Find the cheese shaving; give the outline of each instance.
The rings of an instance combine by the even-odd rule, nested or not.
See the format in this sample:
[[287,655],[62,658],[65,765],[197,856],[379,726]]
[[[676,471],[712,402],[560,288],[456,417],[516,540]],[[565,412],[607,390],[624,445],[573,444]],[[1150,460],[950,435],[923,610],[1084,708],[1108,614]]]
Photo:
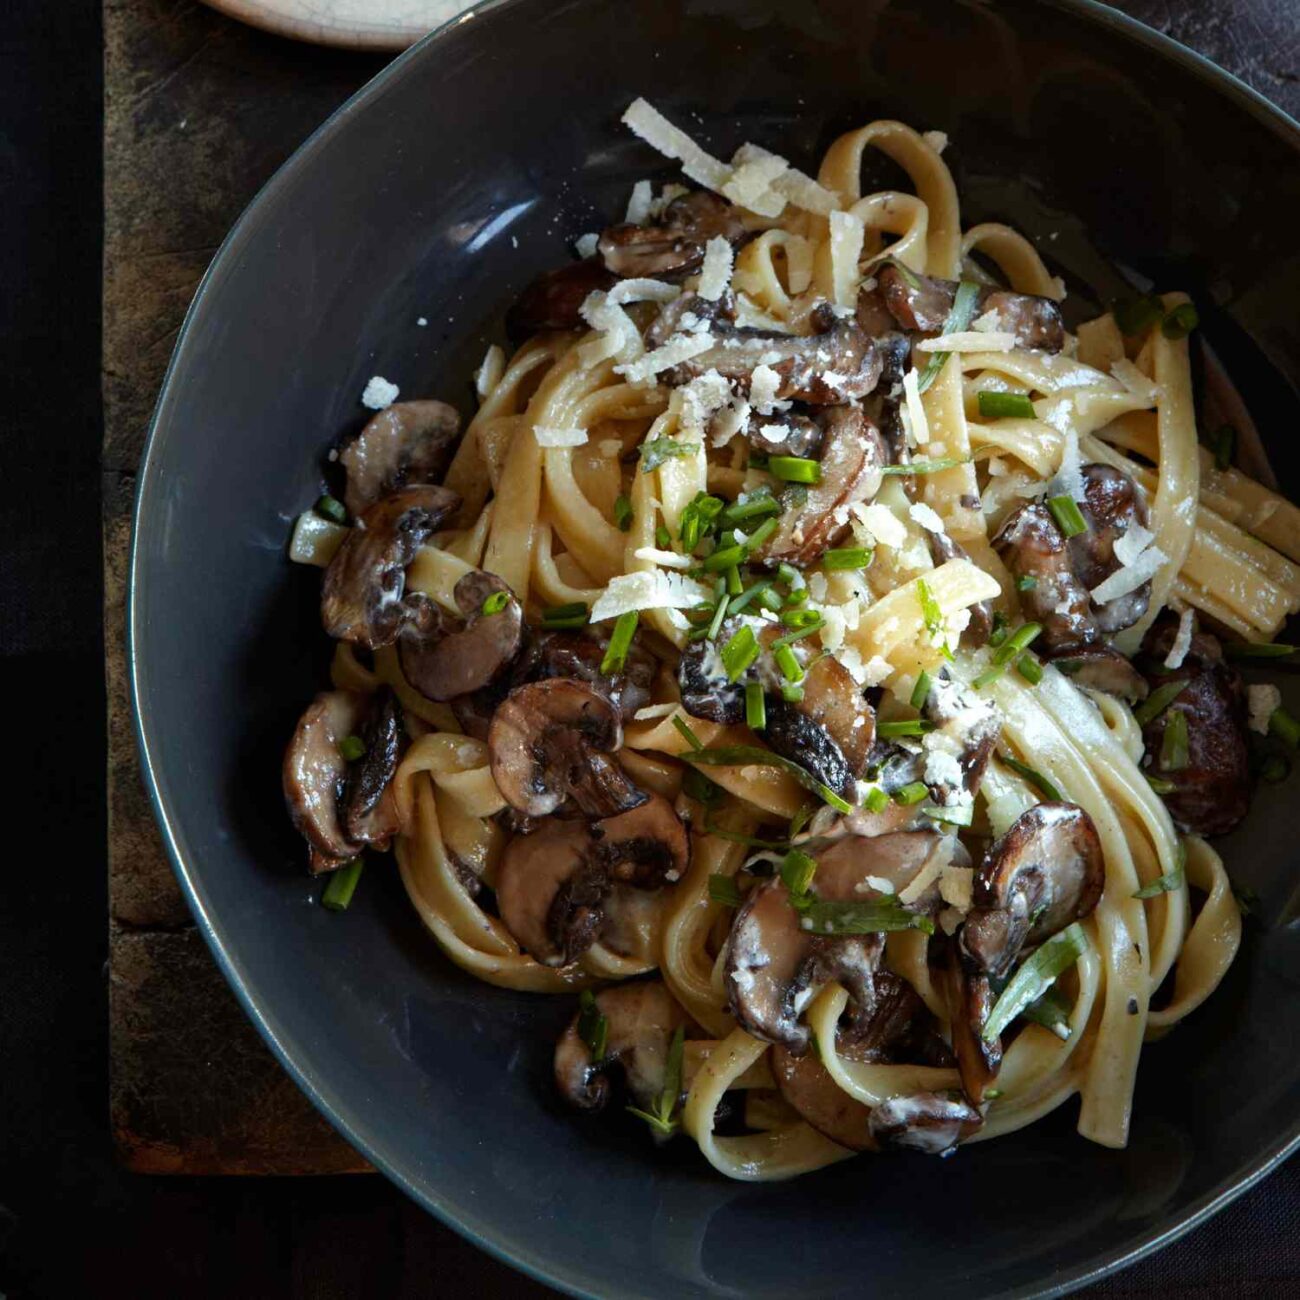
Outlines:
[[1077,502],[1084,502],[1085,496],[1078,431],[1070,425],[1061,429],[1063,441],[1061,463],[1049,489],[1053,495],[1065,494]]
[[[823,215],[827,215],[841,207],[840,196],[797,169],[787,165],[772,181],[772,188],[796,207]],[[777,156],[760,146],[748,143],[737,150],[732,162],[739,164]]]
[[1269,729],[1269,721],[1274,711],[1282,705],[1280,688],[1271,684],[1253,684],[1248,687],[1249,728],[1267,736]]
[[1191,607],[1186,607],[1180,612],[1179,624],[1169,651],[1164,661],[1164,667],[1175,670],[1181,667],[1191,646],[1194,624],[1193,613]]
[[668,717],[677,712],[680,706],[675,702],[660,703],[639,708],[633,715],[633,721],[647,721],[656,720]]
[[653,197],[650,180],[641,180],[635,184],[630,195],[626,211],[625,222],[639,226],[644,225],[649,218]]
[[708,241],[696,292],[700,297],[710,301],[718,301],[730,284],[734,263],[734,251],[729,241],[721,236],[715,236]]
[[593,232],[588,232],[576,238],[573,242],[574,250],[580,258],[586,259],[595,255],[598,251],[599,235]]
[[874,502],[866,504],[860,503],[853,505],[852,510],[878,544],[890,549],[897,549],[907,541],[907,528],[884,503]]
[[606,296],[608,303],[622,305],[640,302],[670,303],[680,296],[680,287],[652,278],[633,278],[620,281],[609,290]]
[[1167,558],[1158,546],[1150,545],[1137,558],[1132,565],[1123,565],[1091,591],[1090,595],[1097,604],[1104,604],[1132,592],[1152,578]]
[[922,133],[922,140],[938,154],[942,154],[949,142],[949,138],[945,132],[938,130],[933,130]]
[[361,404],[369,409],[377,411],[385,409],[395,401],[399,394],[399,387],[377,374],[369,379],[360,398]]
[[767,365],[759,364],[752,372],[749,400],[753,408],[760,414],[771,414],[776,402],[781,380],[777,372]]
[[946,836],[940,839],[927,859],[911,882],[897,894],[899,902],[906,905],[917,901],[940,876],[951,860],[956,842],[955,838]]
[[914,447],[929,442],[929,433],[928,420],[923,406],[919,389],[919,374],[914,366],[906,374],[903,379],[904,404],[900,409],[908,447]]
[[679,334],[672,337],[662,346],[646,354],[637,360],[616,366],[615,371],[625,377],[629,383],[636,385],[647,385],[655,383],[655,377],[659,372],[673,367],[711,348],[714,342],[711,333],[685,335]]
[[853,212],[835,211],[829,215],[829,242],[832,278],[832,295],[834,302],[842,306],[852,306],[856,301],[859,276],[859,261],[865,237],[863,220]]
[[1155,534],[1134,520],[1123,534],[1115,540],[1113,548],[1114,555],[1121,565],[1132,565],[1142,553],[1154,540]]
[[592,623],[608,620],[630,611],[677,609],[688,609],[709,599],[712,593],[710,588],[683,576],[656,568],[614,576],[593,605],[590,616]]
[[635,359],[644,349],[641,335],[635,324],[622,307],[608,301],[608,295],[596,290],[585,299],[580,310],[581,316],[595,333],[595,337],[586,340],[579,345],[579,356],[584,365],[592,366],[611,357],[625,362]]
[[638,137],[667,157],[680,161],[685,175],[704,187],[720,193],[731,175],[731,168],[711,155],[642,98],[636,98],[624,113],[622,120]]
[[557,448],[584,446],[588,440],[587,430],[576,427],[562,427],[533,425],[533,434],[538,445],[545,448]]
[[969,912],[972,902],[974,869],[969,867],[959,867],[949,865],[942,870],[939,882],[940,896],[946,903],[962,912]]
[[714,413],[720,410],[730,402],[732,396],[729,382],[715,369],[711,369],[695,378],[678,390],[682,396],[681,420],[684,426],[691,427],[702,427]]
[[1016,347],[1017,339],[1013,333],[972,329],[921,340],[914,345],[918,351],[929,353],[940,352],[982,352],[1011,351]]
[[908,513],[912,520],[928,531],[937,534],[944,534],[946,530],[944,521],[932,507],[920,502],[910,505]]
[[772,182],[789,168],[785,160],[773,154],[762,158],[756,158],[733,165],[735,169],[722,189],[722,194],[734,203],[759,215],[771,218],[779,217],[786,206],[785,198],[771,188]]

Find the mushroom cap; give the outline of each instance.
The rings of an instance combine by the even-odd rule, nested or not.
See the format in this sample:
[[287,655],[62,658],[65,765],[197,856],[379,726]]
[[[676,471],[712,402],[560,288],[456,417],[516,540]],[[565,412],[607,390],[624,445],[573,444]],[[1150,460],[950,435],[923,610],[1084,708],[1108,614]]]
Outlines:
[[614,880],[633,885],[641,889],[651,889],[680,880],[690,865],[690,842],[686,828],[669,801],[652,791],[640,805],[625,812],[598,821],[591,826],[596,856]]
[[[711,327],[725,327],[734,323],[736,314],[736,301],[734,293],[728,288],[715,300],[706,299],[694,292],[684,292],[670,302],[663,304],[655,318],[646,331],[645,342],[647,349],[660,347],[687,324],[694,324],[698,329],[698,322],[705,322]],[[694,318],[694,322],[686,322],[688,316]]]
[[349,735],[353,735],[365,709],[365,697],[349,691],[335,690],[318,694],[301,717],[286,750],[282,765],[282,782],[286,804],[295,828],[309,841],[312,871],[332,870],[358,855],[364,846],[348,838],[340,819],[339,799],[347,776],[348,765],[338,746]]
[[688,1023],[688,1017],[660,980],[619,984],[595,994],[596,1009],[607,1019],[606,1055],[600,1063],[594,1062],[578,1031],[579,1016],[575,1016],[557,1042],[554,1060],[555,1076],[561,1095],[578,1109],[600,1110],[608,1101],[611,1089],[608,1071],[613,1064],[620,1066],[629,1092],[642,1108],[649,1108],[663,1091],[669,1047],[678,1027]]
[[825,435],[822,425],[808,415],[793,411],[775,412],[771,417],[750,421],[745,435],[751,449],[762,454],[803,458],[816,458],[820,453]]
[[703,261],[705,249],[709,239],[720,236],[735,245],[749,235],[740,211],[720,196],[706,190],[698,190],[673,200],[664,210],[660,224],[649,226],[622,223],[609,227],[601,234],[598,247],[604,266],[617,277],[651,277],[678,279],[699,268]]
[[410,484],[432,484],[442,477],[461,427],[459,413],[449,405],[436,399],[395,403],[376,413],[356,435],[339,450],[338,460],[348,474],[343,503],[351,515],[359,516],[382,498]]
[[956,1056],[964,1090],[969,1100],[976,1106],[982,1104],[986,1092],[998,1074],[1002,1059],[1001,1039],[990,1042],[984,1039],[983,1030],[994,1002],[989,976],[963,961],[958,944],[950,942],[946,989],[953,1051]]
[[428,537],[459,504],[459,495],[445,488],[434,486],[412,486],[397,491],[368,508],[356,521],[325,572],[322,588],[322,622],[329,636],[375,649],[392,643],[414,612],[403,600],[406,569]]
[[861,1151],[877,1149],[877,1143],[871,1131],[871,1108],[844,1091],[836,1082],[815,1054],[797,1055],[778,1045],[772,1051],[769,1059],[774,1080],[781,1095],[812,1127],[832,1141],[851,1150]]
[[879,431],[857,406],[835,406],[818,416],[826,432],[821,462],[820,482],[811,486],[780,516],[777,530],[755,559],[772,569],[785,561],[799,566],[811,564],[848,531],[850,524],[836,521],[837,512],[847,515],[845,507],[874,498],[882,483],[887,451]]
[[978,1130],[983,1124],[981,1113],[964,1100],[948,1098],[934,1093],[920,1093],[889,1099],[871,1111],[870,1134],[880,1148],[907,1148],[942,1156],[953,1150],[961,1139]]
[[1130,660],[1110,646],[1096,645],[1078,649],[1052,658],[1053,665],[1072,680],[1077,686],[1100,690],[1135,703],[1145,698],[1149,691],[1147,682]]
[[[1113,466],[1091,462],[1081,468],[1085,497],[1079,508],[1089,526],[1087,530],[1070,538],[1068,544],[1072,567],[1083,586],[1091,591],[1121,566],[1114,552],[1114,543],[1135,525],[1145,527],[1148,522],[1148,511],[1144,498],[1131,478]],[[1144,615],[1149,604],[1151,587],[1149,580],[1131,592],[1103,604],[1092,604],[1093,617],[1102,633],[1114,633],[1135,623]]]
[[[727,676],[714,642],[702,640],[688,643],[682,650],[678,668],[678,681],[683,709],[692,716],[725,725],[736,724],[745,721],[745,688],[743,682],[731,682]],[[729,632],[725,624],[717,639],[724,644]]]
[[[523,645],[524,623],[522,607],[508,586],[496,575],[475,569],[459,579],[452,594],[466,622],[461,628],[449,631],[443,619],[427,633],[412,622],[397,640],[403,674],[414,688],[431,700],[445,701],[483,689],[493,683],[514,663]],[[484,601],[497,592],[506,592],[509,598],[504,608],[493,614],[483,613]]]
[[359,734],[366,748],[362,756],[350,765],[341,804],[344,829],[351,840],[383,849],[400,826],[396,802],[391,783],[405,747],[401,711],[395,696],[389,688],[383,688],[372,702],[367,719]]
[[542,275],[529,284],[506,314],[506,331],[517,344],[538,333],[551,330],[571,330],[585,327],[580,309],[591,292],[608,290],[617,278],[604,267],[600,259],[593,257],[581,261],[570,263]]
[[625,656],[623,669],[615,673],[602,672],[601,664],[609,644],[609,632],[589,628],[581,632],[546,632],[535,639],[529,657],[521,663],[522,679],[535,680],[564,677],[587,683],[599,689],[618,710],[623,721],[629,721],[636,712],[650,702],[653,683],[658,665],[653,655],[634,637]]
[[637,806],[646,799],[617,764],[605,756],[622,746],[622,729],[618,712],[606,696],[591,686],[569,678],[553,678],[516,687],[497,709],[488,733],[490,767],[499,792],[512,806],[530,817],[543,817],[559,810],[570,800],[587,817],[609,817]]
[[1009,970],[1024,946],[1039,944],[1071,923],[1091,913],[1101,896],[1105,881],[1104,858],[1097,830],[1089,815],[1075,804],[1048,801],[1028,809],[989,850],[974,877],[972,907],[961,930],[961,946],[978,970],[998,978]]
[[514,837],[507,845],[498,866],[496,892],[501,921],[520,944],[537,962],[558,967],[572,963],[595,941],[603,919],[601,906],[609,884],[602,869],[590,861],[591,838],[585,823],[552,820],[531,834]]

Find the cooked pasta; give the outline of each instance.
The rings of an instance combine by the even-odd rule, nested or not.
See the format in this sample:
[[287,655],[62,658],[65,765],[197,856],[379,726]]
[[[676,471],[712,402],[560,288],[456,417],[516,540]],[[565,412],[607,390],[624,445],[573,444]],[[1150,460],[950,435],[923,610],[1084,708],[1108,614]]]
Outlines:
[[[1271,642],[1300,604],[1300,511],[1234,467],[1228,434],[1198,429],[1188,337],[1198,322],[1185,294],[1143,294],[1109,312],[1077,312],[1032,243],[1001,223],[964,227],[942,135],[876,121],[833,142],[815,178],[753,144],[723,162],[638,99],[624,121],[698,187],[637,185],[625,221],[578,242],[584,258],[539,279],[510,312],[513,355],[494,345],[476,376],[478,410],[466,426],[440,401],[389,402],[337,454],[347,487],[298,520],[290,554],[324,568],[323,625],[336,642],[331,685],[305,712],[285,757],[285,795],[333,906],[347,906],[364,853],[392,849],[411,904],[446,957],[488,984],[579,998],[554,1060],[557,1086],[576,1107],[598,1110],[616,1097],[659,1138],[686,1133],[718,1172],[743,1180],[789,1178],[864,1151],[903,1146],[939,1154],[1024,1127],[1078,1095],[1080,1134],[1107,1147],[1125,1144],[1141,1052],[1210,996],[1238,949],[1242,918],[1213,838],[1241,820],[1250,798],[1250,752],[1300,735],[1268,683],[1244,685],[1234,659],[1289,652]],[[863,158],[875,150],[907,174],[908,190],[862,193]]]

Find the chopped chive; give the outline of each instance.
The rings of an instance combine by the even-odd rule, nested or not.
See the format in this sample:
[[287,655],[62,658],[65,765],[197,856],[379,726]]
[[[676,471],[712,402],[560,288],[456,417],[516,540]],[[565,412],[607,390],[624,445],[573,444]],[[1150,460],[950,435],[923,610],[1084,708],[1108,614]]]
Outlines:
[[916,589],[926,629],[934,637],[943,631],[943,613],[942,608],[934,596],[926,580],[919,577],[916,581]]
[[1162,770],[1168,772],[1177,772],[1185,769],[1189,762],[1189,746],[1187,714],[1181,710],[1168,713],[1161,741],[1159,765]]
[[777,518],[769,517],[759,524],[757,528],[747,536],[743,544],[748,553],[752,553],[760,548],[776,530],[778,526]]
[[791,819],[788,830],[788,836],[791,841],[797,837],[814,815],[816,808],[811,804],[805,803],[799,808]]
[[348,908],[354,893],[364,865],[363,859],[359,857],[348,862],[333,872],[320,899],[321,905],[332,911],[343,911]]
[[729,603],[725,578],[717,578],[715,585],[715,608],[706,635],[709,640],[715,640],[720,632]]
[[342,738],[338,743],[337,748],[340,755],[348,762],[353,762],[359,759],[366,753],[367,747],[362,739],[353,733]]
[[764,693],[761,683],[751,682],[746,685],[745,692],[746,724],[753,730],[761,730],[765,728],[766,720]]
[[[1021,1013],[1024,1019],[1048,1029],[1063,1041],[1068,1041],[1071,1032],[1068,1020],[1074,1008],[1053,984],[1040,997],[1026,1006]],[[1000,1090],[985,1090],[985,1099],[993,1097],[995,1091],[1000,1096]]]
[[682,792],[707,808],[718,805],[724,797],[724,791],[695,767],[688,767],[683,771]]
[[853,811],[852,806],[834,791],[820,782],[798,763],[756,746],[739,745],[713,748],[700,747],[692,752],[679,755],[686,762],[714,766],[743,766],[748,765],[776,767],[788,773],[805,788],[818,795],[825,802],[845,814]]
[[928,699],[932,684],[932,680],[928,671],[922,670],[917,678],[909,701],[911,706],[918,711],[923,710]]
[[916,781],[907,784],[894,791],[892,797],[895,803],[904,806],[910,806],[920,802],[928,796],[929,792],[924,782]]
[[817,864],[814,858],[796,849],[791,849],[785,856],[780,869],[780,878],[792,897],[797,898],[807,893],[815,874]]
[[816,623],[793,630],[772,642],[773,653],[782,646],[790,645],[819,631],[824,621],[819,614]]
[[1146,700],[1133,710],[1134,719],[1139,725],[1144,726],[1163,713],[1177,698],[1189,684],[1186,678],[1162,684],[1149,694]]
[[[784,852],[788,847],[786,843],[758,838],[723,828],[707,820],[704,827],[705,833],[728,841],[742,844],[755,849]],[[746,868],[752,874],[763,874],[758,869],[762,864],[751,864]]]
[[1179,340],[1187,337],[1199,324],[1199,315],[1193,304],[1186,302],[1173,308],[1164,318],[1162,325],[1162,333],[1169,340]]
[[630,500],[626,495],[619,494],[614,504],[614,521],[619,530],[625,532],[629,531],[634,518],[634,514]]
[[1161,796],[1173,793],[1178,789],[1176,783],[1149,773],[1144,773],[1146,779],[1153,792]]
[[869,934],[917,929],[929,934],[934,933],[934,923],[923,913],[909,911],[895,901],[883,897],[878,901],[840,901],[813,899],[801,909],[801,928],[812,934]]
[[[893,464],[884,467],[881,472],[887,476],[921,476],[938,473],[969,463],[972,458],[968,456],[917,460],[902,464]],[[946,356],[948,354],[934,354]]]
[[664,523],[660,522],[655,529],[655,542],[657,547],[662,550],[667,550],[671,548],[672,542],[670,531]]
[[682,1082],[682,1066],[684,1051],[684,1026],[679,1026],[674,1034],[669,1048],[664,1077],[664,1087],[651,1113],[631,1106],[627,1107],[629,1112],[646,1121],[657,1134],[670,1137],[677,1129],[678,1123],[674,1116],[680,1097]]
[[[952,306],[944,322],[940,334],[945,335],[964,331],[972,319],[979,295],[979,286],[969,281],[962,281],[956,289]],[[934,352],[918,380],[918,392],[925,392],[937,376],[951,354],[947,352]]]
[[806,587],[802,574],[790,564],[783,562],[778,565],[778,579],[792,590],[797,589],[802,589]]
[[742,502],[738,501],[726,506],[716,518],[720,527],[729,527],[760,517],[778,514],[781,508],[777,500],[767,488],[763,488],[750,495]]
[[1033,418],[1035,414],[1032,402],[1027,395],[1007,392],[989,391],[981,391],[978,395],[978,411],[982,417],[994,419],[1007,418]]
[[674,726],[694,751],[702,751],[705,747],[696,734],[681,714],[674,714],[671,719]]
[[975,690],[981,690],[1001,678],[1005,670],[1006,664],[999,663],[979,674],[972,681],[972,685]]
[[984,1041],[996,1040],[1006,1027],[1033,1002],[1043,995],[1059,976],[1078,961],[1088,947],[1087,935],[1077,921],[1044,942],[1017,970],[998,997],[982,1030]]
[[581,992],[579,999],[579,1012],[577,1024],[577,1032],[579,1037],[587,1047],[593,1065],[602,1062],[606,1055],[608,1039],[608,1019],[600,1010],[592,991],[588,989]]
[[481,607],[482,613],[487,616],[495,615],[505,609],[511,599],[509,591],[494,591],[485,599]]
[[724,576],[726,593],[729,597],[739,595],[743,590],[743,583],[737,566],[733,565],[726,572]]
[[723,572],[744,562],[746,558],[746,549],[740,545],[731,545],[717,549],[703,560],[703,566],[706,572]]
[[679,523],[679,538],[684,552],[689,554],[693,552],[703,536],[712,531],[724,504],[721,498],[714,497],[704,492],[699,492],[683,511]]
[[873,556],[873,548],[863,547],[831,549],[825,552],[821,560],[822,567],[827,571],[859,570],[867,568],[871,563]]
[[909,737],[925,735],[935,730],[935,723],[923,719],[904,719],[877,723],[876,734],[880,739],[892,739],[900,737]]
[[585,626],[589,620],[589,606],[584,602],[575,602],[569,604],[546,608],[542,614],[543,625],[548,628],[571,628]]
[[714,872],[708,878],[708,896],[710,900],[731,908],[737,908],[741,906],[743,900],[737,884],[731,876]]
[[993,664],[1004,665],[1009,663],[1029,647],[1042,632],[1042,625],[1036,622],[1028,622],[1023,624],[998,647],[993,656]]
[[804,670],[791,647],[787,644],[778,644],[773,653],[774,659],[785,681],[792,683],[800,682],[805,675]]
[[993,618],[993,623],[988,641],[989,647],[996,648],[1002,645],[1009,635],[1009,621],[1003,611],[995,611]]
[[[771,587],[762,592],[758,598],[758,602],[761,607],[775,613],[779,612],[783,605],[780,595]],[[806,592],[799,593],[801,599],[806,599]],[[793,602],[793,595],[790,600]]]
[[1218,429],[1214,435],[1212,444],[1215,467],[1222,472],[1230,468],[1234,454],[1236,438],[1236,430],[1231,424],[1225,424]]
[[313,508],[316,513],[327,520],[344,526],[347,522],[348,516],[345,506],[339,500],[329,494],[321,496],[316,502]]
[[1143,900],[1152,898],[1164,893],[1179,889],[1184,885],[1186,852],[1181,842],[1178,847],[1178,860],[1173,869],[1131,894],[1133,898]]
[[1037,685],[1042,680],[1043,669],[1037,658],[1031,653],[1025,653],[1020,656],[1016,663],[1016,670],[1022,678],[1031,685]]
[[1114,305],[1112,313],[1121,333],[1127,337],[1134,337],[1142,333],[1163,317],[1163,305],[1159,297],[1153,294],[1146,294]]
[[753,601],[758,599],[772,587],[774,580],[766,579],[754,583],[740,593],[732,597],[727,606],[728,615],[736,614],[747,606]]
[[815,484],[820,482],[821,466],[818,461],[804,458],[785,456],[770,456],[768,463],[768,471],[780,481],[805,484]]
[[804,697],[804,687],[799,683],[783,682],[780,686],[780,692],[783,700],[788,703],[796,704],[801,702]]
[[786,626],[797,629],[816,626],[820,625],[823,617],[819,611],[797,608],[784,611],[781,615],[780,621]]
[[1274,642],[1225,642],[1222,647],[1226,657],[1237,659],[1246,659],[1259,658],[1266,659],[1287,657],[1296,652],[1297,646]]
[[1031,574],[1027,574],[1017,578],[1015,584],[1017,591],[1024,592],[1035,590],[1037,586],[1037,577]]
[[1300,725],[1284,708],[1280,707],[1274,710],[1269,719],[1269,732],[1283,741],[1292,748],[1300,747]]
[[863,805],[868,812],[875,813],[880,813],[887,807],[890,801],[888,795],[883,788],[877,786],[868,792]]
[[973,823],[974,805],[972,801],[953,805],[930,803],[923,804],[920,811],[934,821],[956,826],[968,827]]
[[759,656],[759,647],[752,628],[746,624],[736,631],[721,650],[721,658],[729,680],[734,683],[743,675]]
[[1059,789],[1049,780],[1034,768],[1002,752],[996,752],[999,761],[1033,785],[1046,800],[1053,802],[1061,802],[1063,797]]
[[1088,531],[1088,526],[1075,500],[1067,494],[1049,497],[1046,504],[1062,535],[1067,539]]
[[656,469],[668,459],[691,455],[701,450],[701,444],[696,442],[686,442],[670,438],[657,438],[644,443],[638,448],[641,471],[648,472]]
[[1261,766],[1260,773],[1262,780],[1270,784],[1277,784],[1287,779],[1291,770],[1291,764],[1284,756],[1275,754],[1269,756]]
[[600,664],[600,673],[605,674],[616,674],[622,672],[626,658],[639,622],[639,613],[635,610],[629,610],[618,616],[615,622],[608,646]]

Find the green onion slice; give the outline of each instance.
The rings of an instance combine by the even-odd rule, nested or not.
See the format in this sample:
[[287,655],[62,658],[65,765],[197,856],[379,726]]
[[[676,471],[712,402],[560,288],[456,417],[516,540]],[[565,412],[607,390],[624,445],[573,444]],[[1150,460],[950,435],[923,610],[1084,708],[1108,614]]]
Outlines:
[[351,901],[364,866],[363,859],[359,857],[350,861],[333,872],[321,896],[321,905],[332,911],[343,911],[347,909]]
[[1010,756],[999,751],[996,756],[1008,768],[1019,775],[1037,789],[1044,799],[1053,802],[1062,801],[1063,795],[1053,783],[1032,767]]
[[727,907],[736,908],[741,906],[743,899],[737,884],[731,876],[718,873],[709,875],[708,886],[708,895],[711,900]]
[[1177,772],[1185,769],[1189,763],[1189,742],[1187,713],[1181,711],[1168,713],[1161,741],[1159,764],[1161,770],[1168,772]]
[[1194,305],[1186,301],[1173,308],[1164,318],[1161,331],[1168,340],[1179,340],[1187,337],[1199,324],[1199,315]]
[[1185,880],[1185,870],[1186,854],[1185,849],[1180,842],[1178,849],[1178,860],[1174,868],[1133,893],[1132,898],[1143,900],[1153,898],[1167,892],[1171,892],[1182,887]]
[[340,501],[329,494],[320,496],[313,508],[318,515],[337,524],[346,525],[348,517],[346,509]]
[[1063,494],[1048,498],[1046,504],[1062,535],[1067,539],[1088,531],[1088,525],[1082,514],[1076,501],[1068,495]]
[[924,782],[916,781],[907,784],[895,790],[892,796],[895,803],[904,806],[913,805],[928,797],[929,791]]
[[639,613],[635,610],[629,610],[618,616],[615,622],[609,643],[600,665],[600,673],[605,674],[616,674],[622,672],[639,620]]
[[817,460],[786,456],[770,456],[767,470],[780,481],[804,484],[815,484],[821,481],[821,465]]
[[1274,710],[1269,719],[1269,731],[1293,749],[1300,747],[1300,724],[1289,714],[1285,708],[1279,707]]
[[821,561],[823,569],[829,571],[860,570],[869,567],[873,557],[873,549],[866,547],[830,549],[823,554]]
[[736,631],[722,648],[721,657],[729,681],[736,682],[758,658],[760,651],[754,632],[749,625],[745,623]]
[[1134,720],[1140,725],[1144,726],[1163,713],[1178,697],[1189,684],[1186,678],[1165,683],[1155,689],[1133,711]]
[[506,608],[511,598],[509,591],[496,591],[489,594],[482,604],[481,610],[484,615],[489,616],[497,614]]
[[1155,294],[1146,294],[1124,302],[1116,303],[1113,308],[1113,316],[1122,334],[1128,337],[1136,337],[1162,318],[1164,313],[1162,300]]
[[1225,656],[1234,659],[1248,659],[1257,658],[1264,659],[1288,657],[1296,652],[1297,646],[1274,642],[1224,642],[1223,649]]
[[367,746],[361,738],[355,735],[347,735],[340,740],[337,747],[340,754],[346,761],[353,762],[361,758],[366,752]]
[[1026,395],[1008,392],[992,391],[981,391],[978,395],[978,410],[982,417],[994,419],[1007,418],[1034,418],[1035,412],[1031,399]]
[[584,602],[575,602],[565,605],[550,607],[542,611],[542,624],[549,628],[567,628],[585,626],[589,620],[589,606]]
[[927,670],[922,670],[917,679],[910,697],[910,706],[919,711],[924,708],[929,696],[932,684],[931,677]]
[[746,723],[752,730],[763,730],[766,725],[766,715],[763,686],[758,681],[746,684],[745,694]]
[[813,934],[867,934],[917,929],[929,934],[934,933],[934,922],[922,913],[911,912],[894,901],[838,901],[813,899],[800,908],[801,927]]
[[876,733],[879,738],[886,739],[920,736],[930,733],[936,728],[934,723],[924,719],[904,719],[877,723]]
[[1043,669],[1037,658],[1031,653],[1025,653],[1020,656],[1016,663],[1016,670],[1022,678],[1031,685],[1037,685],[1042,680]]
[[780,869],[780,875],[782,882],[793,899],[799,899],[808,892],[816,871],[817,864],[815,859],[799,850],[791,849],[785,856]]
[[890,803],[889,796],[883,788],[876,786],[868,792],[863,805],[866,810],[872,813],[881,813]]
[[673,725],[684,738],[693,750],[700,751],[704,749],[703,743],[696,734],[681,714],[673,714],[672,719]]
[[1064,971],[1076,963],[1088,948],[1088,940],[1080,924],[1076,922],[1043,943],[1019,968],[998,997],[982,1030],[984,1041],[995,1041],[1011,1022],[1044,993]]
[[634,517],[634,513],[629,498],[625,495],[619,494],[614,504],[614,521],[619,530],[625,532],[629,531]]

